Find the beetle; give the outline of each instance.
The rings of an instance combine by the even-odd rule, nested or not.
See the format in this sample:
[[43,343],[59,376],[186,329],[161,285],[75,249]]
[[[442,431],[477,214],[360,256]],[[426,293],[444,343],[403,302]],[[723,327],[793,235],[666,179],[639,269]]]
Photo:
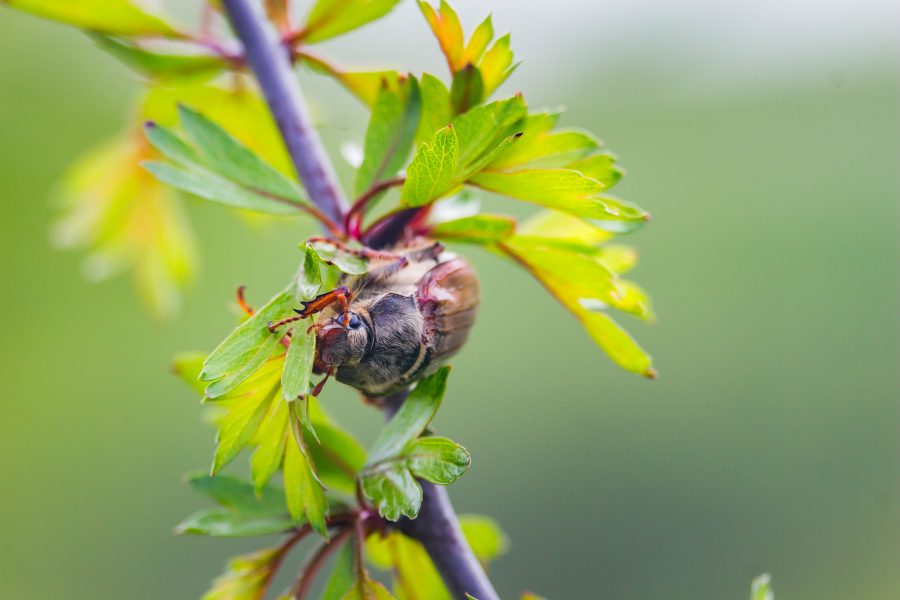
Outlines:
[[433,373],[463,346],[474,323],[479,303],[479,284],[474,269],[463,259],[449,252],[439,243],[424,238],[383,252],[368,250],[352,251],[333,239],[326,242],[369,259],[370,269],[363,275],[341,277],[336,288],[304,303],[302,309],[295,309],[297,315],[270,325],[272,331],[284,324],[318,314],[313,327],[316,331],[316,348],[313,371],[327,375],[312,392],[316,396],[330,375],[373,399],[401,391],[414,382]]

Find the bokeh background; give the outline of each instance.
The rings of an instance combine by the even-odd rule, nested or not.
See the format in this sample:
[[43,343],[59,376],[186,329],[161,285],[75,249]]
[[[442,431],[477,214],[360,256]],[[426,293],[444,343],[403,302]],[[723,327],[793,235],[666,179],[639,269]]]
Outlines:
[[[529,276],[484,253],[468,252],[483,276],[485,297],[478,327],[457,365],[437,426],[472,450],[474,467],[451,491],[458,510],[496,516],[513,542],[491,573],[505,598],[527,588],[560,599],[742,599],[754,574],[771,571],[780,600],[885,600],[900,597],[897,308],[898,88],[895,2],[887,1],[616,0],[542,3],[456,1],[466,25],[492,10],[497,28],[510,31],[521,66],[505,90],[523,89],[532,106],[569,106],[564,122],[598,131],[630,171],[619,192],[653,212],[654,222],[632,238],[643,254],[636,278],[653,293],[660,318],[653,327],[621,319],[655,356],[661,379],[648,382],[617,369]],[[138,86],[130,73],[74,31],[2,9],[0,17],[0,598],[197,598],[229,556],[251,547],[247,542],[175,538],[170,528],[204,502],[179,481],[181,474],[208,465],[214,442],[194,396],[166,372],[176,350],[212,348],[235,320],[228,308],[236,284],[246,284],[257,303],[279,287],[299,259],[294,245],[312,230],[302,222],[249,228],[224,210],[192,203],[189,214],[201,237],[204,267],[178,319],[160,324],[144,313],[125,277],[95,286],[81,278],[81,255],[53,250],[48,240],[56,183],[74,158],[123,127]],[[410,1],[386,19],[327,48],[346,63],[443,71],[436,44]],[[363,111],[331,82],[302,76],[331,149],[362,137]],[[325,403],[348,426],[370,442],[381,420],[346,391],[331,386]]]

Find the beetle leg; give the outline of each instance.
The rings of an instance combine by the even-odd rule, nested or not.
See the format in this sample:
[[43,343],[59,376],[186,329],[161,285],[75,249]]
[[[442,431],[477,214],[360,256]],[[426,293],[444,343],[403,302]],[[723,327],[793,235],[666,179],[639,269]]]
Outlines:
[[273,333],[282,326],[302,319],[303,317],[296,315],[287,317],[276,322],[268,324],[268,328],[271,333]]
[[241,310],[248,316],[252,316],[256,313],[251,306],[247,302],[245,298],[245,286],[242,285],[237,288],[236,295],[237,303]]
[[368,260],[393,261],[407,261],[404,256],[392,253],[380,251],[365,247],[357,249],[349,247],[341,241],[325,237],[314,237],[307,240],[310,243],[325,243],[331,245],[344,252]]
[[335,373],[335,369],[333,368],[328,370],[322,380],[318,382],[311,392],[311,396],[318,397],[321,391],[325,384],[331,376]]
[[337,302],[340,306],[343,317],[343,323],[345,327],[349,322],[349,313],[348,308],[352,293],[346,286],[340,286],[334,290],[320,295],[309,301],[302,302],[304,309],[294,309],[300,318],[305,318],[322,311],[333,303]]

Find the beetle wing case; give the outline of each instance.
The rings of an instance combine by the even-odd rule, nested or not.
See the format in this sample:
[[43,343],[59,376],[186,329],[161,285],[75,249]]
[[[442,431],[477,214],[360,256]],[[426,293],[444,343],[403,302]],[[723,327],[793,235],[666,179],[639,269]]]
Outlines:
[[[392,249],[398,254],[408,258],[408,265],[400,269],[374,270],[367,274],[344,281],[355,293],[349,309],[366,316],[375,332],[371,352],[354,364],[344,364],[337,369],[337,379],[360,390],[370,397],[384,396],[399,391],[415,381],[434,372],[463,346],[474,323],[479,301],[479,285],[474,269],[464,260],[429,242],[430,245]],[[438,248],[437,252],[429,252],[429,248]]]

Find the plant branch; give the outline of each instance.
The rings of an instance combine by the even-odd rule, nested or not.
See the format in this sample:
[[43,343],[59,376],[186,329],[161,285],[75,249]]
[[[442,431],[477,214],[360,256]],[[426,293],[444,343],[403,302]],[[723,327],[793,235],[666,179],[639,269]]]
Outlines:
[[334,222],[342,222],[345,210],[345,202],[332,166],[312,122],[292,69],[289,55],[264,13],[262,3],[254,0],[223,0],[223,4],[234,31],[243,44],[246,61],[253,71],[281,134],[296,171],[307,190],[312,201]]
[[[301,94],[292,72],[289,55],[268,22],[260,3],[253,0],[222,0],[233,28],[243,44],[246,60],[254,72],[283,138],[295,167],[313,202],[335,222],[341,223],[345,214],[344,199],[338,187],[332,166],[311,123]],[[498,596],[464,537],[445,489],[422,481],[424,500],[418,518],[401,524],[403,530],[423,544],[452,595],[461,600],[467,592],[480,600],[499,600]],[[405,392],[385,399],[386,414],[392,415],[407,396]],[[398,234],[395,228],[406,219],[398,217],[383,233],[385,238]],[[415,210],[408,217],[410,221],[415,215]]]
[[[423,493],[423,500],[418,516],[415,520],[403,520],[397,525],[404,533],[422,543],[454,599],[463,599],[468,594],[479,600],[500,600],[498,595],[477,558],[466,541],[445,487],[419,480]],[[391,419],[409,394],[405,391],[383,399],[382,403],[387,418]]]

